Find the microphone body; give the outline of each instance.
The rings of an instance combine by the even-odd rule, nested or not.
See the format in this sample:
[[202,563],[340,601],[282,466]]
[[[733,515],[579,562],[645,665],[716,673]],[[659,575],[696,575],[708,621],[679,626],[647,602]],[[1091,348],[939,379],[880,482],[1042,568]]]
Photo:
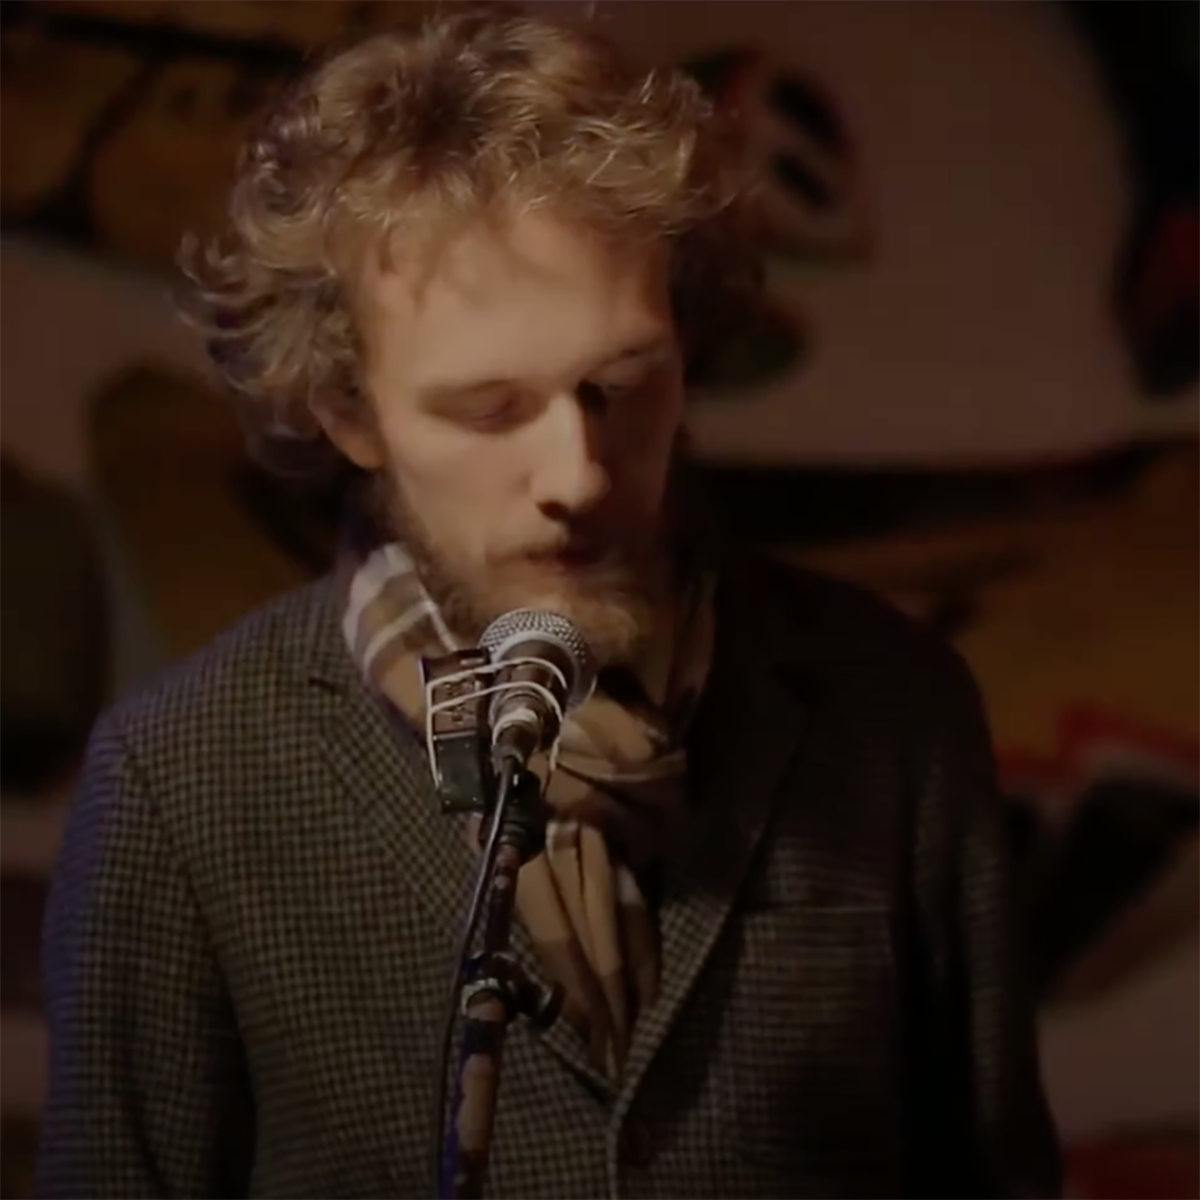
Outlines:
[[547,610],[520,609],[501,615],[489,625],[480,638],[480,647],[488,651],[498,671],[496,682],[503,688],[493,696],[489,709],[492,759],[498,768],[507,760],[523,767],[532,755],[551,746],[558,736],[564,716],[587,700],[596,684],[596,663],[582,635],[567,618]]

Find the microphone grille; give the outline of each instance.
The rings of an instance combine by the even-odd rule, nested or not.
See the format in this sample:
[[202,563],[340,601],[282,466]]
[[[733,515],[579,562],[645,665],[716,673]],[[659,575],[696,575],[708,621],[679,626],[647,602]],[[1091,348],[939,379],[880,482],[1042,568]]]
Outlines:
[[576,708],[590,696],[596,681],[597,669],[594,657],[583,636],[571,621],[556,612],[537,609],[517,609],[501,615],[491,622],[481,635],[480,646],[488,651],[494,660],[499,660],[518,650],[523,643],[540,641],[553,643],[565,653],[572,669],[568,674],[569,694],[567,701],[567,709]]

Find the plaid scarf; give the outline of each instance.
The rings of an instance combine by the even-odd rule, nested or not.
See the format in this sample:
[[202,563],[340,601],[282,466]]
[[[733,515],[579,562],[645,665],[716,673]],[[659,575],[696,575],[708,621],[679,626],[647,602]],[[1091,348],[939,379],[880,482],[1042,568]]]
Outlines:
[[[515,906],[549,974],[564,987],[564,1014],[586,1040],[592,1066],[616,1078],[626,1057],[635,1017],[655,1004],[659,980],[658,938],[645,887],[684,813],[686,762],[683,740],[707,678],[712,644],[712,573],[697,569],[680,592],[665,704],[653,704],[631,672],[603,673],[592,698],[567,718],[561,730],[557,768],[548,779],[545,760],[531,765],[542,776],[549,815],[544,852],[522,866]],[[370,687],[418,728],[424,728],[424,695],[419,676],[419,658],[459,648],[401,543],[345,539],[340,560],[344,636]],[[478,818],[467,834],[478,849]]]

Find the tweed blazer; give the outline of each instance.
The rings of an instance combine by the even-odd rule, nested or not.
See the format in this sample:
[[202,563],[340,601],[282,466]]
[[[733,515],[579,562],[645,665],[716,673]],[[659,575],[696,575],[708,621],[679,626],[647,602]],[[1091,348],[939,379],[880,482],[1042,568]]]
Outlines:
[[[506,1044],[487,1188],[492,1197],[1033,1197],[1059,1194],[1058,1155],[1040,1084],[1033,1015],[1015,944],[1004,830],[979,696],[960,658],[932,637],[863,592],[746,556],[723,573],[714,667],[690,745],[690,826],[664,865],[660,911],[662,986],[657,1006],[639,1017],[623,1077],[614,1082],[589,1070],[581,1040],[563,1020],[543,1032],[518,1019]],[[53,1048],[36,1187],[43,1197],[432,1197],[429,1142],[436,1059],[453,957],[476,863],[453,819],[441,816],[419,736],[384,716],[345,649],[329,581],[284,597],[100,720],[60,853],[44,933],[44,979]],[[514,953],[536,974],[535,949],[518,921]]]

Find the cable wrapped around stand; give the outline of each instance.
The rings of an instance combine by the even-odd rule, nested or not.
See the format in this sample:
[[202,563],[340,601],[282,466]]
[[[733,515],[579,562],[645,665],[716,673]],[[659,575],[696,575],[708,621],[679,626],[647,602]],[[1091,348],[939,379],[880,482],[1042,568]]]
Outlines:
[[[488,837],[456,967],[451,1002],[441,1048],[437,1094],[437,1195],[442,1200],[452,1197],[482,1197],[493,1128],[503,1047],[509,1022],[520,1013],[545,1026],[553,1021],[561,1001],[561,989],[548,993],[535,984],[508,952],[518,873],[524,862],[541,850],[546,825],[538,778],[507,758],[502,765]],[[444,1124],[446,1071],[460,1000],[464,1027],[456,1077],[456,1088],[448,1127]],[[479,955],[468,956],[481,913],[485,917],[482,946]]]

